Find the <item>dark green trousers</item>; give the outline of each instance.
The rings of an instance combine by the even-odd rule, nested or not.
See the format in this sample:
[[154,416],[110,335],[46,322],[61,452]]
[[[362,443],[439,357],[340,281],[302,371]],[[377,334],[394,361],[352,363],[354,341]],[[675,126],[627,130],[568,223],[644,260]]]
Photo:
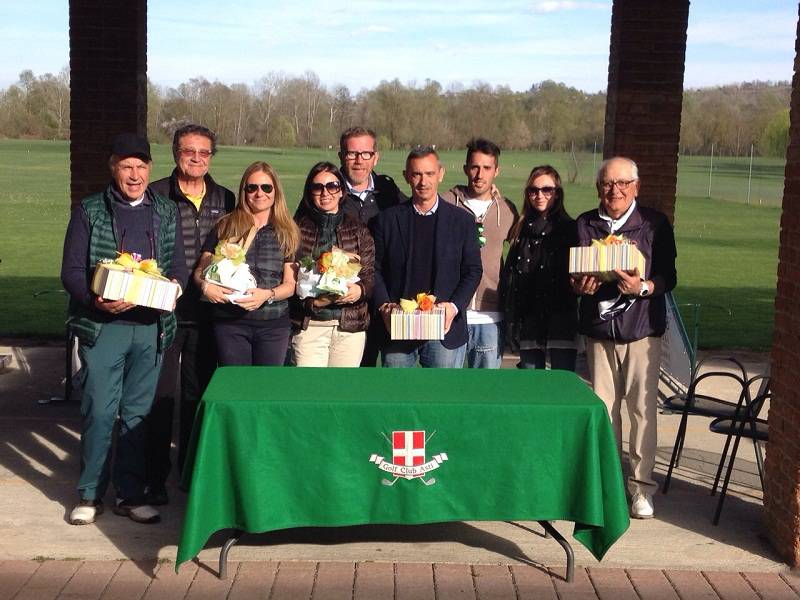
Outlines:
[[[150,410],[157,384],[161,365],[160,357],[157,351],[158,324],[140,325],[111,323],[104,324],[94,347],[81,346],[80,353],[86,372],[81,410],[83,421],[81,444],[81,471],[78,488],[81,499],[100,499],[104,496],[109,480],[109,472],[118,498],[127,500],[138,499],[144,495],[145,479],[145,452],[146,434],[144,421]],[[113,469],[110,464],[113,434],[118,415],[120,424]]]

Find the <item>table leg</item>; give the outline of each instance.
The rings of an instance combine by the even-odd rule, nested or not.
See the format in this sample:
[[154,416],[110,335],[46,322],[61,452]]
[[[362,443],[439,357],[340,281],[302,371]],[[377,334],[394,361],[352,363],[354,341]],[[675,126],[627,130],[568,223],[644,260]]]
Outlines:
[[553,537],[565,551],[567,557],[566,576],[566,580],[568,583],[572,583],[574,579],[574,553],[569,543],[553,526],[549,521],[539,521],[540,525],[545,529],[546,533]]
[[219,579],[227,579],[227,561],[228,553],[231,547],[236,544],[244,532],[241,530],[234,530],[233,534],[222,546],[219,561]]

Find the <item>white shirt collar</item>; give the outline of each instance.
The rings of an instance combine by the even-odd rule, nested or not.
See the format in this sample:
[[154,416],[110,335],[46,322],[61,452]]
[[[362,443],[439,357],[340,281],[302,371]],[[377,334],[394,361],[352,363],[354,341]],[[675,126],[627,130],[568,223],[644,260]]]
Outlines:
[[435,214],[438,209],[439,203],[439,198],[437,194],[437,198],[435,204],[426,212],[421,212],[413,202],[411,203],[413,208],[416,213],[422,216],[429,216]]
[[609,224],[610,233],[614,233],[624,225],[637,206],[635,198],[634,200],[629,208],[619,219],[614,219],[608,215],[601,206],[598,211],[600,218]]
[[349,181],[345,177],[345,182],[349,193],[358,197],[362,201],[364,201],[369,193],[374,191],[374,179],[372,173],[370,173],[368,185],[364,190],[360,191],[355,190]]

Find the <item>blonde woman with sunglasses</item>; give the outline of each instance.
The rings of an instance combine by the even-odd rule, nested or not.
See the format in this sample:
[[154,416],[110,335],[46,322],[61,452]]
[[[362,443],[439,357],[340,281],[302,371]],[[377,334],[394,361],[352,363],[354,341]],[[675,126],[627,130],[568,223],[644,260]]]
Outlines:
[[[236,207],[230,214],[221,219],[207,237],[199,264],[194,273],[195,280],[202,290],[204,297],[214,305],[212,311],[213,326],[221,365],[283,365],[290,335],[288,300],[294,293],[295,285],[294,259],[299,242],[299,231],[288,211],[281,183],[274,169],[266,162],[255,162],[246,169],[241,179]],[[245,261],[256,281],[256,287],[249,289],[244,297],[228,299],[233,290],[203,280],[203,271],[211,263],[216,246],[220,241],[239,243],[246,249]]]

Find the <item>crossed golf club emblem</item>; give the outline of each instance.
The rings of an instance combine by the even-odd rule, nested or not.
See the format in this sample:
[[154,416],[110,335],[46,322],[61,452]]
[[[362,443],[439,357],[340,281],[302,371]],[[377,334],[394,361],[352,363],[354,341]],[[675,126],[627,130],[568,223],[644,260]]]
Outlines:
[[382,471],[394,477],[390,480],[384,477],[380,482],[386,486],[393,486],[400,478],[409,479],[419,479],[424,485],[429,486],[436,483],[436,479],[432,477],[425,479],[426,475],[441,466],[448,458],[446,453],[435,454],[429,461],[425,461],[425,450],[427,443],[436,435],[436,430],[426,437],[425,431],[417,430],[415,431],[393,431],[391,437],[382,432],[381,434],[392,447],[392,462],[385,461],[383,456],[372,454],[369,461],[374,464]]

